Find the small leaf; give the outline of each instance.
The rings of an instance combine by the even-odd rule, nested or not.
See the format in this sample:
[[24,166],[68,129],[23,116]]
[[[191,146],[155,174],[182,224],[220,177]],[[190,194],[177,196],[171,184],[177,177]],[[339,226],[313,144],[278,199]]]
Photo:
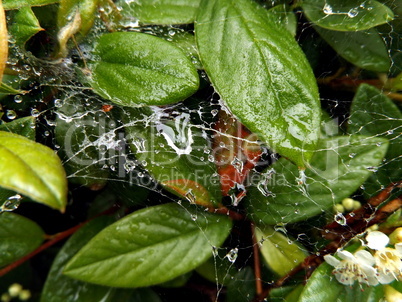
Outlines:
[[142,23],[149,24],[182,24],[193,23],[201,0],[142,0],[132,1],[124,0],[122,6],[122,15],[129,17],[133,17]]
[[367,84],[362,84],[358,89],[352,103],[348,127],[349,134],[361,134],[375,137],[379,136],[388,139],[390,144],[384,161],[378,168],[377,172],[369,178],[368,182],[365,183],[365,194],[372,195],[382,189],[384,185],[401,180],[402,176],[402,159],[401,155],[402,145],[402,138],[401,134],[402,128],[402,114],[398,107],[388,98],[381,93],[381,91]]
[[262,229],[260,228],[256,228],[256,236],[259,243],[260,241],[260,250],[264,259],[270,268],[276,273],[281,276],[285,275],[304,260],[307,255],[302,246],[298,245],[295,241],[287,237],[280,232],[273,229],[272,227],[267,226]]
[[341,136],[320,140],[317,151],[304,175],[286,159],[282,158],[269,167],[268,171],[262,174],[262,178],[258,185],[248,188],[248,209],[254,221],[268,224],[289,223],[303,220],[319,214],[353,193],[370,175],[373,168],[381,163],[388,147],[388,141],[384,138],[357,136]]
[[0,262],[0,267],[4,266],[28,254],[37,248],[41,244],[44,239],[44,232],[36,223],[25,217],[12,213],[1,213],[0,218],[0,255],[1,253]]
[[346,1],[340,0],[303,0],[302,5],[303,11],[308,19],[318,26],[332,30],[345,31],[356,31],[365,30],[388,22],[392,20],[394,16],[392,10],[385,5],[377,1],[371,0],[350,0]]
[[57,3],[60,1],[58,0],[3,0],[3,5],[5,10],[9,10],[18,9],[25,7],[37,6],[41,6],[49,4]]
[[372,29],[364,31],[350,32],[343,32],[328,30],[315,26],[314,28],[327,43],[343,58],[356,66],[369,70],[381,72],[387,72],[391,66],[391,60],[386,45],[376,29]]
[[21,94],[25,93],[25,91],[17,90],[10,86],[4,83],[0,83],[0,94],[6,94],[10,95],[17,94]]
[[178,47],[183,50],[183,51],[186,55],[192,62],[197,69],[203,69],[203,67],[200,60],[197,48],[194,35],[187,32],[178,32],[173,35],[173,37],[169,36],[164,39],[168,39]]
[[40,25],[38,20],[31,8],[32,7],[24,7],[16,11],[15,16],[14,14],[12,24],[10,27],[10,33],[15,39],[17,45],[24,45],[26,41],[38,32],[44,30]]
[[8,54],[8,37],[6,19],[5,12],[3,8],[2,1],[0,1],[0,83],[2,82],[3,74],[7,60]]
[[320,302],[324,301],[329,302],[368,302],[381,301],[384,296],[383,286],[368,286],[364,284],[359,284],[355,283],[352,287],[340,284],[332,275],[333,267],[332,267],[326,263],[322,263],[312,274],[299,297],[299,302]]
[[94,51],[95,61],[90,64],[92,72],[91,85],[97,93],[117,104],[134,107],[146,105],[162,105],[174,103],[182,100],[193,94],[198,89],[199,78],[195,67],[182,51],[171,43],[157,37],[141,33],[127,32],[104,34],[99,39]]
[[[142,209],[120,220],[102,231],[97,235],[82,249],[76,255],[67,265],[64,273],[68,276],[89,282],[104,285],[122,287],[144,287],[165,282],[192,270],[212,256],[212,247],[221,245],[228,235],[231,228],[231,221],[226,217],[203,212],[199,213],[193,210],[184,208],[176,204],[172,203]],[[194,214],[197,218],[194,222]]]
[[12,132],[13,133],[21,135],[29,139],[34,141],[35,139],[36,132],[35,123],[35,118],[31,116],[27,117],[25,117],[17,119],[7,123],[0,124],[0,131]]
[[274,22],[267,11],[252,1],[242,0],[202,1],[195,28],[196,38],[201,60],[213,85],[225,103],[242,124],[268,143],[269,147],[280,154],[287,157],[301,167],[311,159],[319,133],[320,109],[316,81],[307,59],[294,39],[286,29]]
[[53,150],[43,145],[34,142],[22,136],[7,132],[0,131],[0,186],[7,189],[13,190],[28,197],[37,202],[42,203],[59,210],[64,211],[67,201],[67,183],[64,170],[60,160]]

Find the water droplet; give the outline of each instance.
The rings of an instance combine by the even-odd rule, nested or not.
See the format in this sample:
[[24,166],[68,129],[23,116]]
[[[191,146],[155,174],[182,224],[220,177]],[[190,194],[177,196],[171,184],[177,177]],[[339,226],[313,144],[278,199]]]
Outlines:
[[225,256],[225,258],[226,258],[232,263],[234,263],[236,260],[238,256],[238,248],[234,248],[230,250]]
[[17,194],[16,195],[10,196],[3,204],[0,208],[0,212],[15,211],[13,210],[17,209],[20,204],[21,199],[22,199],[21,195]]
[[189,189],[185,194],[186,199],[192,204],[195,204],[196,202],[196,198],[192,190],[193,189]]
[[350,158],[354,158],[356,155],[356,153],[350,153],[349,156]]
[[40,114],[39,110],[35,109],[34,107],[31,111],[31,116],[34,117],[38,117]]
[[55,99],[54,102],[54,106],[58,108],[62,107],[64,104],[64,100],[59,99]]
[[216,116],[217,115],[219,111],[216,109],[215,109],[211,110],[211,112],[212,116]]
[[346,224],[346,219],[342,213],[337,213],[334,217],[334,221],[343,226],[347,225]]
[[210,162],[214,162],[215,160],[214,156],[211,154],[209,155],[208,156],[208,161]]
[[388,134],[390,135],[393,134],[394,131],[392,130],[388,130],[387,133]]
[[22,101],[23,100],[21,95],[16,95],[14,98],[14,102],[17,103],[21,103]]
[[375,144],[377,145],[375,146],[379,147],[383,144],[380,142],[379,142]]
[[236,157],[235,156],[231,163],[232,166],[240,173],[242,172],[244,163],[242,162],[244,161],[242,161]]
[[323,12],[328,15],[333,14],[333,11],[331,6],[326,3],[323,8]]
[[354,8],[350,9],[348,13],[347,12],[348,17],[352,18],[356,17],[359,13],[359,12],[357,8]]
[[304,169],[300,169],[299,172],[299,177],[296,178],[297,184],[300,185],[305,185],[306,183],[306,178],[305,171]]
[[11,120],[15,119],[17,116],[16,112],[13,110],[7,110],[6,113],[6,117]]
[[365,168],[370,171],[375,173],[376,171],[377,173],[378,169],[379,168],[372,166]]
[[133,171],[133,168],[134,170],[136,166],[134,162],[132,161],[126,161],[123,166],[125,167],[123,168],[127,171],[125,172],[129,172]]
[[218,248],[216,246],[212,246],[212,253],[214,257],[218,256]]
[[198,217],[197,216],[196,214],[191,214],[191,219],[194,221],[196,221]]

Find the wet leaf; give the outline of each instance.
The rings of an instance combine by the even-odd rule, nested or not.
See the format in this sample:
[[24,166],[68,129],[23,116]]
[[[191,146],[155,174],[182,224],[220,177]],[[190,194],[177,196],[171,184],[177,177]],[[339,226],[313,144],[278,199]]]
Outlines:
[[372,29],[364,31],[352,32],[343,32],[328,30],[315,26],[314,28],[327,43],[343,58],[356,66],[369,70],[381,72],[387,72],[391,66],[391,60],[386,45],[376,29]]
[[249,187],[247,196],[249,200],[248,209],[254,221],[258,223],[274,224],[300,221],[319,214],[353,193],[370,176],[374,167],[380,164],[388,147],[388,141],[384,138],[357,136],[341,136],[320,140],[317,151],[312,160],[310,166],[305,172],[305,179],[298,169],[283,157],[268,168],[270,169],[261,175],[261,179],[257,186]]
[[227,286],[227,302],[240,302],[253,301],[255,294],[255,278],[253,270],[247,266],[238,271],[236,275],[229,282]]
[[173,118],[167,114],[155,108],[154,112],[147,108],[127,109],[122,117],[126,124],[126,131],[131,149],[135,154],[138,163],[143,166],[150,173],[153,178],[159,182],[168,190],[191,203],[195,203],[206,206],[219,205],[221,198],[219,183],[219,178],[213,158],[209,161],[210,146],[206,138],[206,134],[192,124],[188,113],[179,113]]
[[[7,189],[13,190],[32,199],[33,200],[59,210],[64,211],[67,201],[67,183],[64,170],[60,160],[53,150],[43,145],[34,142],[22,136],[7,132],[0,131],[0,186]],[[46,158],[46,161],[38,160]]]
[[192,62],[197,69],[203,69],[199,56],[196,44],[194,35],[187,32],[174,33],[176,34],[172,37],[170,37],[171,42],[172,42],[178,47],[184,51],[184,52],[187,56]]
[[21,94],[25,92],[23,91],[14,89],[14,88],[4,83],[0,83],[0,94],[6,94],[10,95],[17,94]]
[[81,249],[67,265],[64,273],[70,277],[98,284],[122,287],[142,287],[161,283],[172,279],[192,270],[212,256],[212,247],[221,245],[228,235],[231,227],[231,222],[227,217],[210,214],[205,212],[199,213],[193,209],[186,209],[176,204],[172,203],[158,206],[149,207],[133,213],[129,215],[103,230]]
[[127,32],[107,34],[100,37],[94,51],[95,61],[90,64],[92,72],[91,85],[97,93],[117,104],[134,107],[146,105],[162,105],[174,103],[182,100],[191,95],[198,89],[199,79],[196,69],[191,62],[182,51],[171,43],[157,37],[141,33]]
[[0,131],[12,132],[13,133],[21,135],[29,139],[34,141],[35,139],[36,132],[35,123],[35,118],[31,116],[27,117],[25,117],[17,119],[7,123],[0,124]]
[[303,0],[302,5],[303,11],[307,18],[315,24],[321,27],[333,30],[342,31],[356,31],[365,30],[390,21],[393,19],[394,15],[391,9],[385,5],[377,1],[371,0],[350,0],[346,1],[340,0]]
[[315,270],[305,286],[299,298],[298,302],[320,302],[324,301],[331,302],[371,302],[380,301],[384,296],[383,286],[369,286],[361,284],[356,284],[352,287],[346,286],[339,283],[332,274],[333,267],[324,262]]
[[389,140],[389,146],[384,162],[379,166],[377,172],[369,178],[365,185],[365,194],[372,195],[383,188],[383,186],[402,179],[402,159],[401,155],[402,145],[402,138],[401,134],[402,128],[402,114],[398,107],[388,98],[381,93],[381,91],[367,84],[362,84],[358,89],[352,103],[348,127],[349,134],[361,134],[375,137],[379,136]]
[[284,276],[292,269],[302,262],[307,255],[306,251],[302,250],[305,249],[295,241],[278,231],[275,231],[272,227],[266,226],[263,228],[256,228],[256,235],[257,239],[260,244],[260,250],[263,257],[266,262],[271,269],[280,276]]
[[15,39],[17,45],[24,45],[26,41],[38,32],[44,30],[40,25],[38,20],[31,8],[32,7],[24,7],[16,11],[15,15],[13,16],[13,20],[10,27],[10,33]]
[[40,6],[50,4],[57,3],[60,1],[58,0],[3,0],[3,5],[5,10],[19,9],[25,7],[36,6]]
[[0,3],[0,83],[2,82],[3,74],[8,55],[8,37],[5,13],[2,4],[1,0]]
[[268,10],[269,13],[273,15],[273,20],[277,22],[279,26],[283,26],[294,36],[296,35],[297,27],[297,20],[295,15],[289,5],[284,4],[280,4],[275,6]]
[[193,23],[201,0],[142,0],[132,1],[124,0],[121,6],[123,15],[129,17],[133,17],[142,23],[149,24],[182,24]]
[[269,147],[282,155],[287,157],[301,167],[305,166],[312,156],[319,133],[320,113],[316,81],[306,58],[297,43],[288,31],[274,22],[267,11],[253,2],[244,0],[236,1],[232,0],[216,1],[202,1],[195,26],[196,38],[201,60],[212,83],[224,102],[238,119],[249,129],[268,143]]
[[0,255],[1,253],[0,262],[0,267],[7,265],[20,258],[28,254],[40,246],[40,245],[44,239],[44,232],[36,223],[29,219],[13,213],[0,213]]

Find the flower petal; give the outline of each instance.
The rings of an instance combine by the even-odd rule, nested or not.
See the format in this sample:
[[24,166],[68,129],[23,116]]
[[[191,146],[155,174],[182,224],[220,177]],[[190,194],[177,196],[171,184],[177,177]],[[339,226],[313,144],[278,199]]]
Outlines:
[[368,247],[375,250],[380,250],[386,247],[386,246],[389,242],[389,240],[388,236],[383,233],[379,231],[372,231],[366,236],[367,244]]
[[355,253],[355,257],[356,257],[359,263],[370,267],[374,265],[375,263],[375,259],[372,255],[372,254],[365,250],[360,250]]
[[330,265],[334,267],[336,267],[340,264],[340,260],[339,260],[333,256],[328,254],[324,256],[324,260]]
[[395,281],[395,277],[391,274],[389,273],[379,272],[377,278],[379,282],[379,283],[384,284],[388,284],[394,281]]
[[395,243],[395,248],[399,254],[400,253],[402,256],[402,243],[397,243],[396,245]]
[[356,262],[356,258],[353,255],[353,254],[348,251],[342,250],[341,250],[337,252],[337,254],[341,259],[350,261],[355,262]]

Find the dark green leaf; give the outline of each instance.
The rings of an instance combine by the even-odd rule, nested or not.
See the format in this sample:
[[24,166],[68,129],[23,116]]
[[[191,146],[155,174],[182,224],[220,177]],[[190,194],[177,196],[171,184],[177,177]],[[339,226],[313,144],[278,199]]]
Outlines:
[[388,98],[382,94],[379,90],[367,84],[363,84],[358,89],[352,103],[348,127],[348,132],[352,134],[359,134],[371,136],[378,136],[389,139],[390,144],[386,156],[385,161],[379,168],[377,172],[365,183],[366,193],[370,196],[392,182],[402,180],[402,159],[401,155],[402,145],[402,138],[401,134],[402,128],[402,114],[398,107]]
[[261,175],[261,180],[257,186],[249,188],[247,194],[249,201],[248,208],[254,221],[273,225],[274,224],[300,221],[321,213],[351,194],[369,177],[375,167],[381,163],[388,147],[388,141],[384,138],[357,136],[340,136],[319,141],[318,149],[305,173],[305,180],[296,167],[286,160],[282,158],[269,167],[267,173]]
[[376,302],[381,301],[384,296],[383,286],[367,286],[363,284],[356,284],[352,287],[346,286],[339,283],[332,275],[333,267],[324,262],[317,268],[309,279],[302,292],[299,298],[298,302],[320,302],[324,301],[329,302]]
[[304,285],[298,285],[294,290],[287,295],[286,296],[285,301],[288,302],[298,302],[299,300],[300,295],[304,288]]
[[141,33],[127,32],[107,34],[100,37],[94,51],[96,61],[90,64],[92,72],[91,79],[91,85],[97,93],[117,104],[134,107],[146,105],[163,105],[178,102],[193,94],[198,89],[199,78],[195,67],[182,51],[171,43],[157,37]]
[[198,48],[206,71],[216,90],[233,113],[248,128],[268,143],[269,147],[282,155],[287,157],[301,167],[305,166],[312,156],[319,133],[320,111],[316,81],[306,58],[295,40],[287,30],[273,21],[266,10],[251,1],[216,0],[202,2],[195,29]]
[[171,42],[172,42],[178,47],[183,50],[186,55],[190,59],[197,69],[201,69],[203,68],[201,63],[195,41],[195,39],[194,35],[186,32],[178,32],[180,33],[176,33],[173,37],[170,37]]
[[40,25],[38,20],[30,7],[23,7],[16,12],[13,18],[13,22],[9,29],[10,34],[14,37],[15,40],[18,45],[24,45],[26,41],[39,31],[43,30]]
[[391,66],[391,60],[386,45],[376,29],[372,29],[364,31],[352,32],[341,32],[328,30],[315,26],[314,28],[327,43],[342,57],[346,60],[359,67],[369,70],[381,72],[387,72]]
[[7,132],[0,131],[0,186],[7,189],[13,190],[19,193],[27,196],[33,200],[63,211],[67,202],[67,183],[64,170],[60,160],[53,150],[43,145],[34,142],[22,136]]
[[27,117],[25,117],[14,120],[8,123],[6,123],[0,124],[0,131],[12,132],[13,133],[21,135],[29,139],[34,141],[35,139],[36,132],[35,123],[35,118],[31,116]]
[[142,287],[165,282],[192,270],[212,256],[212,248],[221,245],[228,235],[231,228],[231,221],[226,217],[193,210],[171,203],[142,209],[124,218],[103,230],[97,235],[82,249],[76,255],[67,265],[65,269],[65,274],[71,277],[102,285],[125,287]]
[[350,0],[346,1],[340,0],[304,0],[302,3],[303,10],[308,19],[318,26],[332,30],[345,31],[356,31],[365,30],[390,21],[393,19],[394,15],[391,9],[377,1],[371,0]]
[[182,24],[193,23],[201,0],[144,0],[130,1],[124,0],[122,4],[122,14],[127,17],[133,17],[142,23],[149,24]]
[[269,13],[273,15],[273,20],[279,24],[279,26],[283,26],[294,36],[296,35],[297,27],[297,20],[295,14],[294,14],[289,6],[285,4],[280,4],[275,6],[268,10]]
[[255,294],[255,278],[253,270],[247,266],[239,271],[229,282],[227,289],[227,302],[242,302],[253,301]]
[[0,94],[9,94],[7,95],[14,94],[20,94],[25,92],[23,91],[17,90],[10,86],[4,83],[0,83]]
[[41,244],[44,239],[44,232],[36,223],[22,216],[12,213],[0,213],[0,255],[1,253],[0,262],[0,267],[4,266],[28,254],[37,248]]
[[221,198],[219,179],[214,162],[209,160],[210,147],[204,133],[198,128],[191,124],[189,113],[182,113],[173,119],[163,114],[157,110],[153,112],[149,109],[127,109],[123,116],[123,120],[130,123],[126,128],[131,148],[140,164],[145,162],[145,167],[150,174],[168,190],[175,194],[192,202],[206,206],[219,205]]
[[303,247],[296,242],[279,231],[275,231],[272,227],[267,226],[262,229],[260,228],[256,228],[256,236],[259,243],[260,241],[260,250],[264,259],[270,268],[276,273],[281,276],[283,276],[296,266],[302,262],[307,255]]
[[25,7],[35,6],[39,6],[56,3],[60,1],[58,0],[3,0],[3,6],[5,10],[19,9]]

